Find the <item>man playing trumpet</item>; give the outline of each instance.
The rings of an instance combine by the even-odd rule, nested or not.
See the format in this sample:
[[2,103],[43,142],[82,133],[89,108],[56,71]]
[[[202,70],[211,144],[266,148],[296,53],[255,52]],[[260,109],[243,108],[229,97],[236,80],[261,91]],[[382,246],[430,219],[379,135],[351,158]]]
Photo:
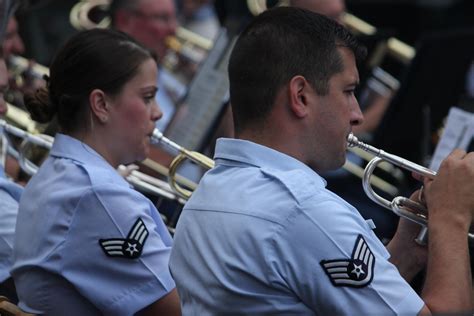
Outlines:
[[[429,211],[429,251],[413,242],[420,227],[401,219],[396,235],[386,248],[373,233],[374,223],[363,219],[356,209],[325,188],[326,182],[318,173],[341,167],[345,160],[348,134],[364,120],[353,91],[359,80],[356,62],[364,54],[352,35],[336,22],[321,15],[297,8],[275,8],[262,13],[244,30],[234,48],[229,63],[230,93],[234,119],[236,139],[219,139],[216,148],[216,167],[206,174],[184,209],[177,226],[169,267],[177,285],[184,314],[266,314],[303,315],[310,314],[331,315],[338,314],[365,315],[455,313],[472,311],[471,280],[467,235],[474,211],[474,154],[456,150],[443,163],[435,180],[424,179],[424,193]],[[419,296],[408,283],[426,264],[428,260],[426,280]]]

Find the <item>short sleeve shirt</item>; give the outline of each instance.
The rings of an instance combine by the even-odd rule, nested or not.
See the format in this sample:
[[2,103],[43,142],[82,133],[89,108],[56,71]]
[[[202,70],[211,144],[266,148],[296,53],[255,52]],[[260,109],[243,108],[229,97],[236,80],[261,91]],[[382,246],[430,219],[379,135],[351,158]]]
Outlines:
[[85,315],[101,314],[112,315],[132,315],[170,292],[175,286],[168,268],[172,240],[156,209],[152,203],[128,184],[100,155],[87,145],[66,135],[57,134],[49,157],[42,165],[38,172],[29,182],[20,201],[14,250],[15,260],[12,272],[18,291],[21,307],[30,312],[52,314]]
[[373,225],[363,219],[356,209],[325,188],[325,180],[298,160],[269,148],[243,140],[219,139],[216,148],[216,167],[207,172],[182,212],[175,234],[170,266],[181,299],[184,315],[249,314],[254,315],[368,315],[417,314],[425,304],[400,275],[396,267],[389,262],[389,253],[372,231]]

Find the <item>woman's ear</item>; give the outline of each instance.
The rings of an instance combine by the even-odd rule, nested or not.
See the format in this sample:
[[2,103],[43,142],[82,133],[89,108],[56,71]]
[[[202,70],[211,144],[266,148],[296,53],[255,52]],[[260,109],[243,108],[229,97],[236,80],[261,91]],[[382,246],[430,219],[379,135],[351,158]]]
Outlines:
[[104,123],[108,122],[109,116],[109,107],[107,103],[107,99],[105,94],[102,90],[98,89],[95,89],[90,93],[89,98],[89,102],[91,110],[91,113],[93,113],[99,122]]
[[299,118],[304,118],[308,113],[308,94],[309,90],[308,89],[310,86],[306,79],[303,76],[299,75],[295,76],[290,80],[288,88],[289,92],[290,110]]

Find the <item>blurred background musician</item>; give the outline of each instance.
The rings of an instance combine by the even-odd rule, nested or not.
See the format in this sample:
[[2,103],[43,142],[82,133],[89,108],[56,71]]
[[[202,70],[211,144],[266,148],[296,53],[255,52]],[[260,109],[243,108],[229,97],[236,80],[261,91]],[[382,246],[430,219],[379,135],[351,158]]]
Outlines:
[[[0,164],[0,295],[8,297],[11,302],[17,302],[17,297],[15,287],[9,272],[12,266],[13,260],[13,247],[15,228],[19,202],[23,188],[7,177],[4,168],[5,161],[1,161]],[[8,88],[8,74],[5,61],[3,57],[3,51],[0,50],[0,119],[4,119],[5,114],[8,111],[7,104],[4,99],[5,90]],[[3,151],[8,144],[3,142],[6,139],[2,139],[1,150]],[[0,137],[2,133],[0,130]]]
[[221,27],[214,7],[213,0],[177,0],[178,18],[180,22],[180,25],[210,40],[214,40],[218,33]]
[[[23,102],[23,97],[25,93],[32,93],[37,89],[45,85],[42,75],[44,67],[35,63],[34,60],[24,58],[25,46],[19,32],[19,26],[14,14],[9,19],[3,44],[3,50],[5,59],[7,64],[9,87],[5,94],[5,100],[13,107],[12,110],[23,112],[25,110]],[[30,176],[21,169],[19,164],[17,158],[7,155],[6,164],[5,168],[6,172],[14,181],[23,185],[27,182]],[[14,137],[10,137],[10,145],[17,151],[21,140]],[[7,121],[16,125],[21,125],[21,119],[18,119],[12,114],[7,117]],[[41,74],[37,69],[42,68]],[[19,127],[26,128],[24,125]],[[24,115],[25,119],[28,116]]]
[[161,113],[155,101],[157,74],[157,67],[151,53],[126,34],[110,30],[94,29],[75,34],[58,53],[53,62],[47,87],[26,98],[25,102],[33,118],[41,122],[47,122],[56,117],[60,128],[48,158],[28,184],[21,199],[14,246],[15,262],[11,272],[14,278],[22,308],[30,312],[57,315],[130,315],[139,312],[143,315],[179,315],[179,305],[174,283],[167,268],[172,240],[156,209],[150,201],[133,189],[116,171],[118,165],[131,163],[146,157],[150,144],[150,136]]
[[[5,161],[1,161],[0,164],[0,295],[5,296],[13,302],[17,302],[17,296],[14,284],[9,272],[13,262],[13,244],[18,207],[18,203],[23,189],[8,178],[4,171]],[[0,119],[4,119],[5,115],[8,110],[4,97],[8,86],[8,74],[4,57],[4,49],[2,44],[5,38],[5,34],[9,20],[13,13],[16,6],[16,1],[6,0],[0,0]],[[0,145],[2,152],[7,145],[3,139]],[[0,129],[0,136],[4,133]]]
[[25,49],[23,41],[19,33],[17,20],[15,16],[11,16],[8,22],[6,32],[3,43],[3,50],[5,59],[8,59],[12,54],[21,55],[25,54]]

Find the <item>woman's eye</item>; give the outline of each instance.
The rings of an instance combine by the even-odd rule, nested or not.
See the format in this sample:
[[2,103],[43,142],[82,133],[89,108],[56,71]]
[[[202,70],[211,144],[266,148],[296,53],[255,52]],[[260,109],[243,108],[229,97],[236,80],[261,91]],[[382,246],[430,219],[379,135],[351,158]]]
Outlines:
[[147,104],[153,101],[154,101],[155,97],[154,95],[149,95],[151,96],[145,96],[144,99],[145,103],[147,103]]

